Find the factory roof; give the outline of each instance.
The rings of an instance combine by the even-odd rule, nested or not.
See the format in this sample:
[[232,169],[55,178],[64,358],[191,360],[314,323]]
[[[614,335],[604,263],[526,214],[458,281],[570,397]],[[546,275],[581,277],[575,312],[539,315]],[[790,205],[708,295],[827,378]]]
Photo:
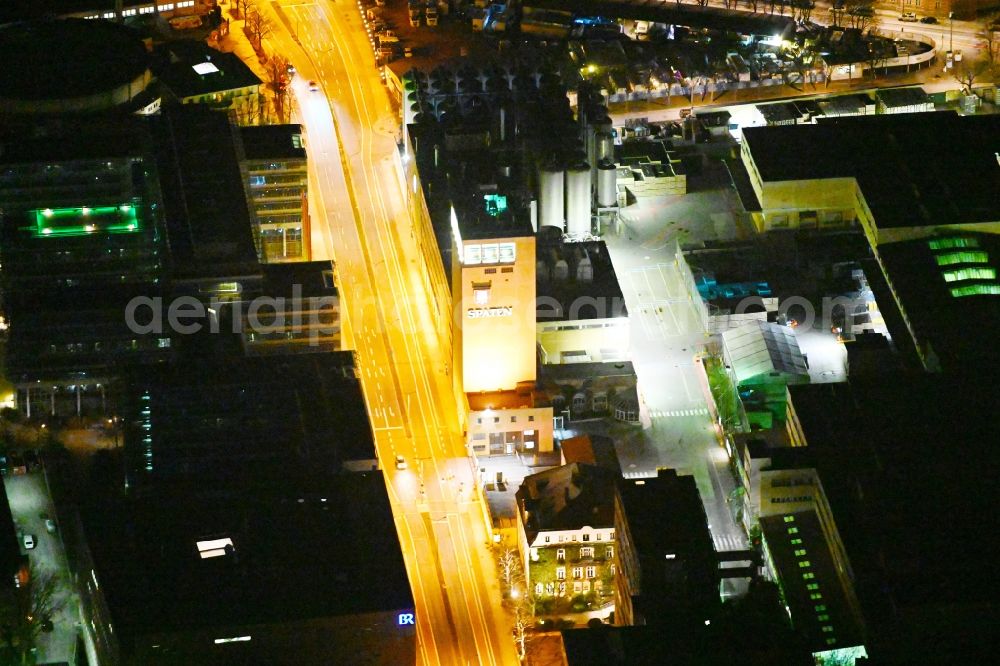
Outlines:
[[744,128],[742,136],[763,182],[855,177],[877,227],[884,228],[977,223],[997,220],[996,194],[1000,189],[1000,172],[997,161],[1000,143],[1000,115],[960,116],[953,113],[915,113],[821,119],[820,124],[788,126]]
[[561,238],[554,240],[539,236],[536,252],[538,267],[536,274],[536,318],[538,322],[613,318],[627,316],[624,298],[611,260],[604,241],[563,242]]

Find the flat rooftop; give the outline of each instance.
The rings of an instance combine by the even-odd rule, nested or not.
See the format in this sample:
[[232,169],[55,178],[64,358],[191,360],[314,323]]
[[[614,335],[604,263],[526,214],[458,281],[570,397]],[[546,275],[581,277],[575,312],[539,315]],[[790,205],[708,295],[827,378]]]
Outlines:
[[850,177],[855,177],[873,214],[876,226],[883,228],[931,226],[998,221],[997,194],[1000,190],[1000,172],[996,155],[1000,150],[1000,115],[967,116],[942,112],[827,118],[815,125],[806,125],[744,128],[743,133],[763,182]]
[[154,484],[166,479],[193,478],[265,480],[333,475],[347,462],[375,459],[374,443],[360,384],[355,377],[352,351],[237,358],[182,357],[170,365],[134,369],[127,384],[126,400],[129,417],[125,440],[135,479]]
[[306,153],[302,126],[297,124],[245,126],[239,128],[245,157],[249,160],[268,159],[306,159]]
[[94,557],[98,580],[111,610],[116,633],[125,645],[143,635],[220,630],[231,636],[233,629],[350,615],[412,609],[413,602],[382,473],[344,474],[312,484],[287,484],[282,489],[259,487],[238,489],[220,484],[164,487],[150,495],[135,496],[118,506],[85,516],[85,530]]
[[1000,235],[953,232],[929,238],[880,245],[879,252],[883,267],[920,343],[929,343],[941,366],[946,370],[959,371],[972,367],[1000,369],[1000,349],[997,345],[997,333],[1000,325]]
[[236,132],[227,115],[199,105],[185,105],[165,110],[154,122],[158,166],[170,247],[176,277],[203,277],[260,273],[252,236],[251,216],[245,182],[240,168]]
[[205,95],[259,85],[263,82],[235,54],[218,51],[197,40],[180,40],[170,42],[163,47],[169,63],[157,73],[158,81],[179,99]]
[[609,470],[591,465],[572,463],[525,477],[516,494],[518,509],[526,516],[525,525],[529,543],[533,541],[536,534],[543,531],[560,530],[573,530],[588,526],[594,528],[609,528],[614,526],[615,484],[615,474]]
[[539,264],[536,273],[537,322],[601,319],[627,316],[624,298],[605,241],[563,242],[561,238],[550,240],[539,236],[536,248],[536,256]]
[[992,549],[968,547],[980,537],[984,519],[982,500],[995,490],[995,470],[1000,469],[1000,450],[996,446],[994,414],[996,405],[992,374],[975,371],[959,374],[910,374],[854,380],[850,383],[789,386],[790,396],[808,446],[797,450],[810,456],[818,469],[856,577],[855,583],[870,622],[894,615],[893,609],[922,607],[929,608],[995,603],[1000,593]]

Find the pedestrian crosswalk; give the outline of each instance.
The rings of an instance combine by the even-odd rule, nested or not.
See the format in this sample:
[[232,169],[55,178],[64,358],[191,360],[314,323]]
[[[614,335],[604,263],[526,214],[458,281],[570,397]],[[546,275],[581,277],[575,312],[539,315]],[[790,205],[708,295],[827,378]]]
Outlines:
[[690,416],[707,416],[709,412],[707,408],[703,407],[701,408],[697,408],[677,410],[650,410],[650,416],[656,418]]
[[741,537],[736,535],[727,534],[725,535],[713,535],[713,540],[715,544],[715,548],[717,552],[737,551],[747,550],[748,546],[745,540]]

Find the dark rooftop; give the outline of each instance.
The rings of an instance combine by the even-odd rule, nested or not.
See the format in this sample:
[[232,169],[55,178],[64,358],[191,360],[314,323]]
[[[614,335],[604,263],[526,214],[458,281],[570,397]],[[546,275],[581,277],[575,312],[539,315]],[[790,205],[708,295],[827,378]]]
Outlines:
[[565,464],[570,464],[575,462],[603,467],[614,472],[617,478],[621,476],[622,471],[612,438],[596,435],[584,434],[562,440],[560,444],[563,459]]
[[882,102],[889,108],[897,108],[929,103],[930,99],[929,95],[920,87],[909,87],[905,88],[889,88],[879,89],[875,91],[876,99]]
[[[100,584],[111,610],[116,634],[125,646],[145,635],[162,635],[180,631],[225,630],[253,625],[279,624],[338,616],[412,609],[412,596],[381,472],[342,475],[306,485],[299,483],[280,490],[255,486],[253,490],[204,485],[162,487],[154,495],[133,497],[118,509],[106,507],[101,516],[90,515],[84,521]],[[211,546],[203,542],[230,539],[231,550],[219,545],[210,558],[201,554]]]
[[264,159],[291,158],[306,159],[306,152],[303,141],[303,131],[301,125],[293,124],[271,125],[249,126],[240,127],[245,157],[250,160]]
[[535,534],[542,531],[579,529],[585,526],[596,528],[608,528],[614,526],[615,477],[613,472],[595,466],[575,463],[562,466],[525,477],[516,494],[517,507],[525,517],[525,527],[529,536],[528,543],[533,542]]
[[[944,370],[958,371],[972,367],[1000,369],[1000,349],[997,345],[997,334],[1000,324],[1000,235],[955,233],[930,238],[879,245],[879,253],[885,270],[919,343],[928,344]],[[954,245],[953,240],[962,243],[963,247],[945,247],[935,250],[932,246]]]
[[[163,47],[167,52],[169,63],[157,75],[159,82],[179,99],[216,93],[258,85],[263,82],[235,54],[217,51],[203,42],[192,40],[173,41]],[[216,71],[200,74],[194,70],[195,65],[210,64]]]
[[65,99],[87,96],[111,90],[136,78],[148,68],[149,55],[139,35],[128,27],[102,20],[67,19],[17,23],[0,27],[0,57],[4,64],[0,71],[0,99],[34,100]]
[[255,480],[325,476],[337,473],[346,462],[375,460],[374,444],[360,385],[355,376],[352,351],[229,359],[183,358],[171,365],[137,369],[130,376],[126,395],[128,422],[125,438],[134,478],[154,483],[173,478],[224,478]]
[[311,262],[294,262],[275,264],[267,264],[262,266],[264,276],[263,291],[265,295],[276,297],[280,296],[289,297],[294,295],[294,288],[298,288],[302,297],[336,296],[338,292],[332,281],[333,277],[334,264],[330,261],[313,261]]
[[539,236],[536,255],[539,264],[536,274],[536,286],[537,318],[538,322],[611,318],[628,316],[624,298],[605,241],[592,241],[575,243],[564,243],[561,238],[551,242]]
[[1000,149],[1000,115],[960,116],[953,113],[916,113],[822,119],[818,125],[806,125],[745,128],[742,133],[764,182],[843,177],[856,177],[878,227],[911,227],[996,221],[996,194],[1000,189],[1000,176],[996,156]]
[[656,478],[620,481],[619,489],[632,543],[641,567],[641,594],[634,601],[636,612],[644,617],[646,623],[669,626],[672,618],[678,621],[711,618],[718,599],[718,583],[714,544],[708,526],[706,514],[693,476],[679,476],[675,470],[660,469]]
[[983,525],[991,521],[983,512],[982,498],[994,492],[996,470],[1000,469],[1000,452],[995,445],[995,394],[990,376],[989,375],[919,374],[856,380],[851,383],[789,386],[791,401],[800,420],[809,454],[815,461],[856,576],[855,583],[870,622],[894,615],[893,610],[993,603],[1000,594],[992,550],[968,546],[981,538]]
[[157,120],[156,127],[159,171],[170,246],[176,276],[200,277],[258,272],[258,263],[252,236],[250,211],[244,180],[240,168],[236,130],[226,115],[198,105],[186,105],[165,110]]
[[796,104],[789,102],[784,102],[780,103],[760,104],[754,107],[764,118],[767,124],[792,124],[801,118],[801,113]]

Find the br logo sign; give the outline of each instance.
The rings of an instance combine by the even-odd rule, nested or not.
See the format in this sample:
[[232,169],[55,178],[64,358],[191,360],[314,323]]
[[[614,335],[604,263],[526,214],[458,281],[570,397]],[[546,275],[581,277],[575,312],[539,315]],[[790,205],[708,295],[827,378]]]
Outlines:
[[415,615],[412,613],[399,613],[397,622],[399,626],[411,625],[415,625]]

